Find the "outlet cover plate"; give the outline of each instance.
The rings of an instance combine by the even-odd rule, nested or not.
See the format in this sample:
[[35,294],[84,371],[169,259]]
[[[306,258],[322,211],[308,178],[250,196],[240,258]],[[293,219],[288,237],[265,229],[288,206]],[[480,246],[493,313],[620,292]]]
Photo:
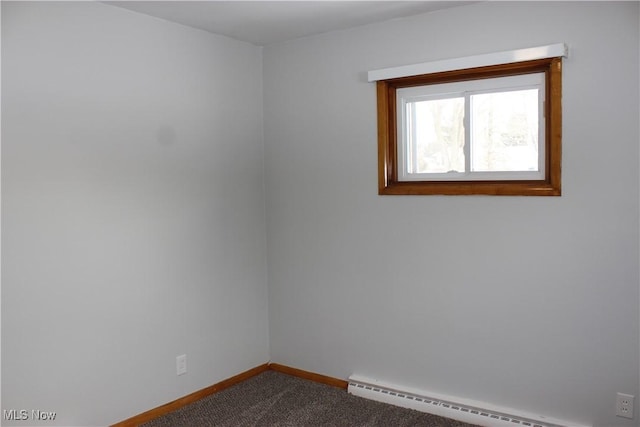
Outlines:
[[187,373],[187,365],[186,354],[184,354],[176,357],[176,363],[177,375],[182,375]]
[[621,417],[633,419],[634,396],[622,393],[617,393],[616,400],[616,408],[615,415]]

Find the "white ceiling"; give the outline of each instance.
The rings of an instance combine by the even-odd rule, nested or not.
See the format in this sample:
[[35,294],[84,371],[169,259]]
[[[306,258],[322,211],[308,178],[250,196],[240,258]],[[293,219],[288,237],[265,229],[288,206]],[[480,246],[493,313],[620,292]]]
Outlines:
[[105,1],[105,3],[218,34],[224,35],[260,46],[306,36],[368,24],[468,4],[476,1],[287,1],[239,1]]

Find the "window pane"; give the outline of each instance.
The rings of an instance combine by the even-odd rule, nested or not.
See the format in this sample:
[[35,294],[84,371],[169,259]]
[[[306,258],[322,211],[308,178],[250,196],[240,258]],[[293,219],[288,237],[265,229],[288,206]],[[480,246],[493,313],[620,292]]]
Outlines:
[[464,153],[464,128],[463,124],[464,112],[464,97],[420,101],[407,103],[407,127],[406,131],[407,139],[407,173],[444,173],[452,171],[463,172],[465,168]]
[[516,171],[538,171],[538,137],[539,133],[538,122],[538,89],[529,89],[514,91],[477,94],[471,96],[471,170],[483,172]]

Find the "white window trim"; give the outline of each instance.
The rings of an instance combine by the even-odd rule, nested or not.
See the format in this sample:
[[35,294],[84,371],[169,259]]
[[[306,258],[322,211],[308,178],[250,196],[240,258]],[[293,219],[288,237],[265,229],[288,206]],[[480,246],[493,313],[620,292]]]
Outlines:
[[458,58],[447,59],[416,64],[373,70],[368,72],[368,81],[373,82],[381,80],[456,70],[479,67],[504,64],[556,57],[563,57],[567,58],[569,54],[568,46],[564,43],[558,43],[550,45],[491,53]]
[[[545,143],[539,144],[538,149],[538,171],[508,171],[500,172],[470,171],[469,164],[471,146],[470,135],[471,130],[469,109],[470,105],[469,99],[472,94],[535,88],[538,89],[539,99],[538,106],[538,141],[545,141],[544,103],[545,99],[545,80],[544,73],[522,75],[449,83],[402,88],[397,90],[396,107],[397,115],[396,120],[399,125],[397,129],[398,151],[398,181],[469,181],[492,180],[539,180],[545,178]],[[465,116],[464,120],[465,136],[465,156],[467,164],[465,172],[431,173],[408,173],[408,144],[406,108],[407,102],[431,98],[441,99],[456,96],[465,97]]]

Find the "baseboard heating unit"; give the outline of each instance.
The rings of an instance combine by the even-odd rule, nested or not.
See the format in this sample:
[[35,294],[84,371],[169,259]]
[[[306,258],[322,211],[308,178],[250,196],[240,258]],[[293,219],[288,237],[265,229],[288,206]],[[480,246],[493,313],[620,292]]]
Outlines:
[[405,387],[388,384],[357,375],[351,375],[348,382],[348,392],[353,395],[398,406],[412,409],[472,424],[488,427],[514,426],[527,427],[591,427],[565,421],[529,414],[506,408],[500,408],[488,404],[422,391],[409,389]]

